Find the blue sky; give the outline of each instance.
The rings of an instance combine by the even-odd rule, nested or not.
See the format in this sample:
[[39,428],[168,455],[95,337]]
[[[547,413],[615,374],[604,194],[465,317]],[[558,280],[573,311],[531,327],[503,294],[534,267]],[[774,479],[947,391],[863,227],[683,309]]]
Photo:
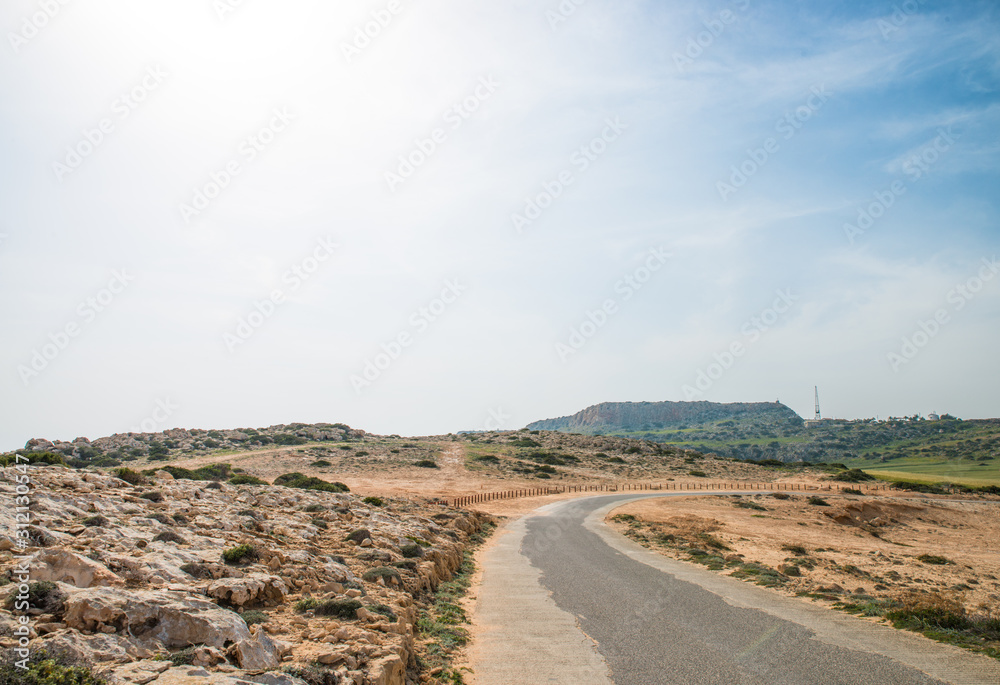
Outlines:
[[807,416],[818,384],[826,415],[849,418],[947,411],[968,418],[998,416],[1000,280],[992,261],[998,254],[1000,9],[992,2],[824,3],[736,2],[511,2],[498,7],[444,0],[346,3],[182,2],[154,8],[119,0],[63,5],[13,0],[1,10],[0,83],[0,272],[2,445],[11,450],[31,437],[92,438],[141,426],[217,428],[337,420],[378,433],[425,434],[499,426],[514,428],[606,400],[782,401]]

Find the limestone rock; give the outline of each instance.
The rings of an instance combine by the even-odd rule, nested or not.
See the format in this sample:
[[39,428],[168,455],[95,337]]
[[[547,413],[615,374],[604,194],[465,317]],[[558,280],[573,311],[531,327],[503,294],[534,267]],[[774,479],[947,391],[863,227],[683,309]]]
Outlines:
[[32,581],[43,581],[62,582],[81,588],[88,588],[94,586],[107,586],[121,584],[122,579],[102,564],[63,549],[41,550],[29,558],[32,569]]
[[207,589],[207,595],[235,607],[254,606],[260,605],[267,606],[276,606],[282,604],[289,591],[288,587],[281,578],[260,574],[251,574],[242,578],[225,578],[214,581]]

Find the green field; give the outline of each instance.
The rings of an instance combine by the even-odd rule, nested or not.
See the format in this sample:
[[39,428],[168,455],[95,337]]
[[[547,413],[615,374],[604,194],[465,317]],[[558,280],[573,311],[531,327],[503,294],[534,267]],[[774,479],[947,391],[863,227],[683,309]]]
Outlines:
[[883,479],[933,483],[947,482],[971,486],[1000,485],[1000,460],[992,460],[988,462],[979,462],[964,460],[946,460],[930,457],[911,457],[895,459],[888,463],[873,466],[870,461],[854,460],[846,463],[853,468],[859,468],[872,475]]

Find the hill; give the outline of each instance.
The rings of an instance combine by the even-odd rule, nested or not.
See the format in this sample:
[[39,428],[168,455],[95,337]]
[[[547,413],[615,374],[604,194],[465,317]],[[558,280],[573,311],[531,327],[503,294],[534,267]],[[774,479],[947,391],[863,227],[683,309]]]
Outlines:
[[723,404],[704,401],[694,402],[665,402],[612,402],[593,405],[571,416],[539,421],[528,425],[528,429],[581,432],[592,434],[613,433],[648,432],[671,428],[687,429],[690,424],[702,425],[730,420],[755,426],[782,425],[802,426],[803,421],[793,410],[780,403],[733,403]]

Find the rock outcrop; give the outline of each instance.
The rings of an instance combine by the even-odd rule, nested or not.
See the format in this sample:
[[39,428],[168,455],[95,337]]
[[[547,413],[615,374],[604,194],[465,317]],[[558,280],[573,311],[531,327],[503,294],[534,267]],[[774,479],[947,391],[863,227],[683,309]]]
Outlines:
[[[136,486],[106,473],[32,464],[32,534],[28,542],[32,584],[40,595],[31,610],[31,647],[65,653],[113,673],[122,683],[302,685],[296,670],[321,668],[326,683],[349,685],[406,685],[417,681],[415,650],[416,602],[460,569],[467,539],[482,528],[488,517],[429,503],[388,498],[378,507],[350,495],[262,485],[233,485],[154,476],[154,480]],[[23,557],[13,537],[2,537],[0,548],[0,574],[12,580]],[[0,647],[14,646],[12,604],[0,611]],[[16,469],[0,468],[0,500],[14,501]],[[12,508],[0,508],[0,530],[17,530]],[[412,559],[401,552],[419,542],[422,554]],[[368,534],[351,537],[360,528]]]

